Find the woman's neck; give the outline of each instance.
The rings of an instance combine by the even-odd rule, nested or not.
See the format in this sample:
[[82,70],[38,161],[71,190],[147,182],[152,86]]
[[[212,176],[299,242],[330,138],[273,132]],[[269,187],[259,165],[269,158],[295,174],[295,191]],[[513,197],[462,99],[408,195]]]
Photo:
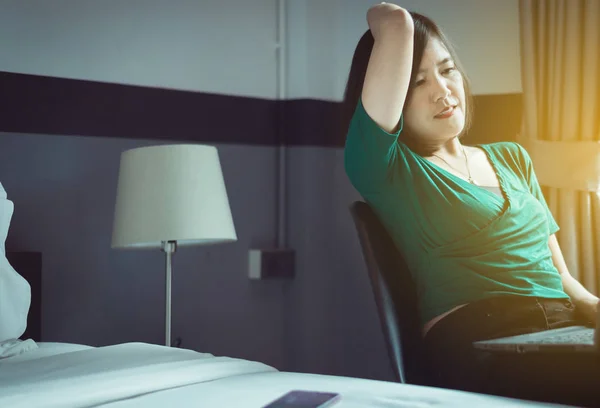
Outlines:
[[455,137],[448,141],[437,149],[432,152],[430,157],[435,155],[440,156],[444,158],[457,159],[464,157],[463,152],[463,148],[467,147],[462,145],[458,137]]

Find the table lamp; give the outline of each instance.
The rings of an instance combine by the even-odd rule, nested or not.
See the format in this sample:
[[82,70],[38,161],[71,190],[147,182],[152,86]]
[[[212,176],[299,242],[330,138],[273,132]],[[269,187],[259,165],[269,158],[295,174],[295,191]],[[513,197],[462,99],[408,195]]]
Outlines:
[[161,249],[165,254],[166,289],[165,334],[165,346],[171,346],[171,259],[178,246],[188,246],[232,242],[237,240],[217,150],[214,146],[191,145],[163,145],[137,148],[125,151],[121,154],[115,209],[112,242],[112,248],[129,249]]

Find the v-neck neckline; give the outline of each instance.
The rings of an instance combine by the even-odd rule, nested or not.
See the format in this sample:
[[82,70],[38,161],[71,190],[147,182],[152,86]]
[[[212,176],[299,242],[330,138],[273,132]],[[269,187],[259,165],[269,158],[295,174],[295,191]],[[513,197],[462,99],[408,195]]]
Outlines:
[[[491,151],[487,147],[482,144],[477,144],[472,147],[478,148],[482,150],[486,156],[494,171],[499,184],[499,187],[504,199],[503,207],[506,211],[511,205],[511,198],[505,183],[504,175],[494,156]],[[495,194],[494,193],[480,186],[476,186],[483,190],[484,190],[491,194]]]
[[[511,205],[511,198],[505,185],[504,180],[504,175],[495,160],[491,151],[489,151],[483,144],[477,144],[472,147],[478,148],[483,151],[492,167],[498,180],[500,190],[502,194],[503,204],[502,202],[503,212],[506,211]],[[471,188],[475,188],[479,191],[483,191],[487,194],[493,196],[496,200],[499,198],[497,194],[479,185],[471,183],[463,178],[459,177],[433,162],[432,162],[420,156],[418,156],[445,175],[463,185],[467,185]],[[490,185],[485,187],[491,187]]]

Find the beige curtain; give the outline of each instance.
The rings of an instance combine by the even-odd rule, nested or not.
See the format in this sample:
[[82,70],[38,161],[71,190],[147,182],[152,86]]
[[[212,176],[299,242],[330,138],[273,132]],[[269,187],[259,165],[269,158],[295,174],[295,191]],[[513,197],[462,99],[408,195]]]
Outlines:
[[571,274],[594,294],[600,294],[600,50],[600,0],[520,0],[521,53],[524,111],[522,128],[518,140],[531,154],[535,170],[551,210],[561,228],[557,236]]

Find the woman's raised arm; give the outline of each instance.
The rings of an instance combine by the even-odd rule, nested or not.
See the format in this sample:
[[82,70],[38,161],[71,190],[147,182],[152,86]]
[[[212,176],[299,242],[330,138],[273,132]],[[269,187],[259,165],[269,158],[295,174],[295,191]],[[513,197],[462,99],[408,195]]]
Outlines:
[[414,24],[408,11],[394,4],[383,3],[371,7],[367,13],[367,21],[374,39],[374,44],[369,60],[362,91],[362,100],[365,110],[374,121],[384,130],[390,133],[395,133],[398,129],[401,114],[407,95],[412,68]]

